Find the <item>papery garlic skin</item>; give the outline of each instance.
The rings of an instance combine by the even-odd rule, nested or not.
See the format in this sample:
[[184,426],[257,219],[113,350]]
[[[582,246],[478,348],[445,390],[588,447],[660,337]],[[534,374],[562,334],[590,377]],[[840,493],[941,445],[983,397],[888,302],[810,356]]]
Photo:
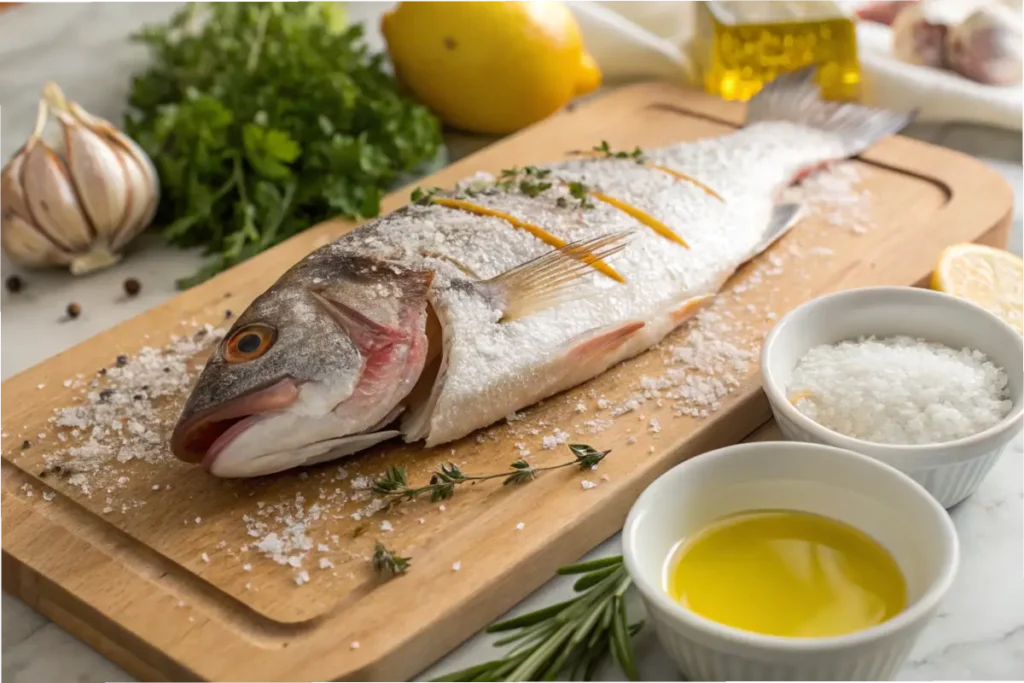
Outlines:
[[984,84],[1005,86],[1019,84],[1024,70],[1022,59],[1022,34],[1020,17],[1009,8],[1002,5],[981,6],[950,31],[947,43],[948,62],[951,68],[967,78]]
[[[154,164],[141,148],[106,121],[90,115],[73,102],[67,102],[55,84],[45,86],[34,131],[24,146],[4,168],[0,177],[0,233],[3,248],[14,262],[29,267],[68,266],[73,274],[81,274],[117,263],[124,247],[153,221],[159,199],[159,182]],[[63,157],[46,145],[40,137],[51,112],[58,119],[63,137]]]

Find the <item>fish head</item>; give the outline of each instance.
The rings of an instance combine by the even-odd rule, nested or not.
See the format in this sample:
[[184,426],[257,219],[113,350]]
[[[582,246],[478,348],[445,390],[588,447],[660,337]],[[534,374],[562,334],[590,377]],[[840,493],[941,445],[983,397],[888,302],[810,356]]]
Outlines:
[[345,455],[396,435],[395,431],[380,431],[404,409],[403,402],[417,382],[425,364],[428,344],[426,335],[427,295],[433,275],[378,260],[336,252],[332,244],[308,256],[263,293],[243,312],[210,357],[191,392],[170,440],[172,452],[183,461],[202,464],[213,475],[225,477],[260,476]]

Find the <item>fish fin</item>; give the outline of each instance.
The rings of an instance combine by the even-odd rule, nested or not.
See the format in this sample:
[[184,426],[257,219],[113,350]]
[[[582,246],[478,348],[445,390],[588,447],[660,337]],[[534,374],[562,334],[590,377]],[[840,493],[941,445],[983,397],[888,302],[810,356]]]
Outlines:
[[593,272],[592,264],[616,254],[626,246],[635,232],[630,230],[605,235],[594,239],[573,242],[511,269],[481,283],[481,287],[492,294],[499,303],[503,314],[500,322],[516,320],[567,301],[576,300],[583,296],[578,286],[583,278]]
[[757,256],[766,250],[779,239],[794,225],[799,221],[801,205],[796,203],[777,204],[773,209],[772,213],[761,239],[755,247],[750,258]]
[[647,324],[643,321],[630,321],[597,334],[592,336],[571,346],[566,358],[567,368],[571,369],[581,366],[585,366],[615,351],[631,337]]
[[672,309],[669,313],[675,326],[680,326],[691,318],[708,303],[715,298],[715,294],[707,294],[694,297],[688,299],[678,306]]
[[816,70],[813,66],[779,75],[760,90],[749,102],[747,112],[747,124],[776,120],[788,121],[808,126],[836,136],[842,141],[848,156],[853,156],[867,149],[880,140],[901,130],[916,117],[916,110],[908,114],[898,113],[845,102],[822,100],[818,86],[814,81]]

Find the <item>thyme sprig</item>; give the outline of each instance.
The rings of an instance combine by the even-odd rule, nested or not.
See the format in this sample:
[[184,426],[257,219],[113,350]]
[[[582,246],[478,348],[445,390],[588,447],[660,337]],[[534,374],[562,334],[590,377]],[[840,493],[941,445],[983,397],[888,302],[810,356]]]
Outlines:
[[626,570],[621,555],[562,567],[557,574],[566,575],[581,574],[573,587],[578,596],[570,600],[492,625],[485,630],[490,633],[515,631],[495,642],[495,646],[519,643],[503,657],[435,679],[435,681],[519,681],[552,680],[568,675],[574,680],[591,680],[599,665],[610,655],[631,681],[638,678],[631,637],[641,630],[643,622],[629,624],[626,612],[625,595],[632,582]]
[[483,481],[503,477],[503,485],[517,485],[532,481],[540,472],[575,466],[582,470],[589,470],[599,463],[611,451],[599,451],[588,445],[580,444],[570,444],[569,448],[575,457],[573,461],[544,467],[536,467],[523,459],[519,459],[509,465],[509,470],[499,473],[483,475],[466,475],[453,463],[442,464],[440,468],[431,475],[428,485],[410,488],[405,467],[391,466],[373,482],[372,489],[375,493],[388,497],[394,502],[402,500],[412,500],[424,494],[429,494],[432,502],[447,500],[453,496],[456,486],[472,481]]
[[439,187],[435,187],[424,190],[417,186],[410,194],[410,199],[414,204],[423,205],[430,204],[433,197],[439,193],[443,192],[443,189]]
[[591,151],[601,153],[610,158],[632,159],[639,163],[644,163],[645,159],[643,150],[637,145],[632,151],[613,151],[607,141],[603,140],[600,144],[593,147]]
[[614,151],[606,140],[602,140],[600,144],[594,146],[589,150],[574,150],[567,153],[575,156],[599,154],[607,158],[630,159],[634,160],[638,164],[642,164],[647,161],[646,157],[642,149],[638,145],[629,151],[623,150]]
[[405,574],[409,569],[411,565],[411,558],[397,555],[395,551],[389,549],[381,542],[377,540],[371,561],[373,568],[378,574],[384,578],[390,578],[399,575]]

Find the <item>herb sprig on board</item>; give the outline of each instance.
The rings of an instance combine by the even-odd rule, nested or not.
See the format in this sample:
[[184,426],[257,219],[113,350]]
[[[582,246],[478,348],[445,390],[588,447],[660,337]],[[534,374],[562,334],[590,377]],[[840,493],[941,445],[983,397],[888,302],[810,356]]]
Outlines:
[[504,657],[452,673],[433,680],[438,681],[520,681],[553,680],[566,676],[576,680],[591,680],[599,665],[610,656],[631,680],[638,680],[632,638],[642,628],[643,622],[629,624],[626,612],[625,595],[632,582],[620,556],[562,567],[557,572],[562,575],[581,575],[574,585],[578,597],[527,614],[494,624],[485,630],[490,633],[513,632],[495,642],[495,646],[516,644]]
[[440,125],[427,109],[400,95],[380,56],[369,54],[359,26],[344,28],[339,3],[192,3],[161,25],[148,26],[133,38],[148,48],[152,65],[132,81],[125,131],[152,156],[161,177],[161,202],[157,220],[169,242],[182,247],[201,247],[211,259],[202,270],[179,285],[191,286],[321,221],[335,216],[370,217],[379,214],[381,195],[401,174],[436,158],[441,145]]
[[526,483],[535,479],[538,473],[573,466],[583,470],[593,469],[611,451],[599,451],[587,445],[573,444],[568,446],[576,458],[572,461],[545,467],[535,467],[525,460],[519,459],[509,465],[509,470],[499,473],[484,475],[466,475],[453,463],[443,464],[431,477],[428,484],[417,487],[409,487],[407,473],[405,467],[391,466],[372,483],[372,490],[376,493],[387,497],[392,501],[411,500],[428,493],[432,502],[447,500],[453,496],[457,486],[468,482],[504,478],[503,485],[513,485]]

